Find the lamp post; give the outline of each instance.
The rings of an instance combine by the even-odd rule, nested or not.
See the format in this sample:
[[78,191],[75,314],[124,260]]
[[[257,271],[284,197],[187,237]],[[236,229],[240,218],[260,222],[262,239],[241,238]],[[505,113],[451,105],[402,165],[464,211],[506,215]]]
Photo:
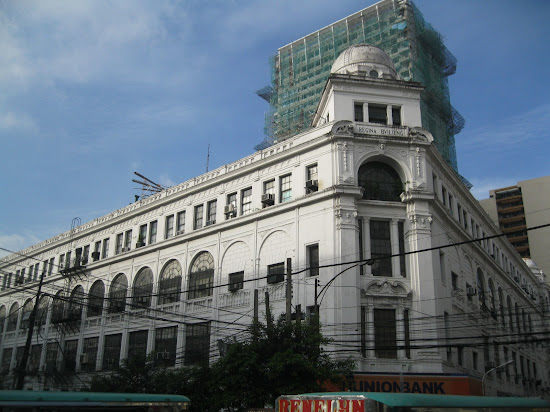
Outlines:
[[491,369],[490,369],[486,372],[485,373],[482,378],[482,395],[485,396],[485,385],[484,387],[485,380],[489,373],[490,373],[495,370],[502,368],[512,363],[514,363],[514,360],[513,359],[506,362]]

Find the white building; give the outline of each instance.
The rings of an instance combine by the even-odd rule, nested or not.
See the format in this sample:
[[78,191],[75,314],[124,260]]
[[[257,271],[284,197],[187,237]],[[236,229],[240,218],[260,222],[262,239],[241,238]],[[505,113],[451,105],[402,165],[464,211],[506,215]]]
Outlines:
[[110,370],[128,356],[150,353],[167,366],[191,364],[219,356],[218,341],[246,337],[245,327],[251,323],[255,289],[260,297],[260,318],[265,314],[265,291],[275,314],[285,312],[285,265],[290,257],[292,269],[292,305],[310,313],[315,308],[315,282],[322,288],[331,282],[318,299],[324,335],[335,339],[330,348],[339,356],[351,355],[356,362],[356,385],[359,390],[481,394],[481,379],[487,370],[513,359],[514,364],[488,374],[485,381],[487,394],[542,395],[550,385],[544,346],[549,292],[543,280],[534,275],[504,237],[471,241],[500,233],[477,202],[433,146],[431,133],[421,128],[420,84],[397,79],[391,60],[382,50],[361,44],[345,50],[335,62],[310,130],[242,159],[195,178],[0,260],[0,317],[4,328],[0,345],[0,362],[5,387],[11,385],[14,369],[23,352],[33,301],[41,275],[44,281],[32,344],[26,388],[80,387],[92,373]]

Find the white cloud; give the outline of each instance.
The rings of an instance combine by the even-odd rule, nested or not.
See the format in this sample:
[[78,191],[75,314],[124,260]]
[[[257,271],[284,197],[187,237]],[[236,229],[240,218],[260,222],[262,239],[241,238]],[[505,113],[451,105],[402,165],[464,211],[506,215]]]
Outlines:
[[467,150],[479,150],[495,152],[504,150],[508,151],[512,149],[516,146],[521,146],[525,147],[525,143],[533,144],[533,141],[547,141],[549,137],[550,123],[550,104],[544,104],[523,113],[520,113],[501,122],[483,126],[470,131],[466,131],[460,135],[460,144]]
[[36,126],[33,121],[28,115],[24,114],[17,114],[13,112],[4,112],[0,114],[0,130],[12,130],[16,129],[26,131],[31,131],[36,130]]
[[[16,252],[21,250],[40,241],[38,237],[32,234],[28,235],[12,234],[0,234],[0,251],[0,258],[10,255],[12,253],[10,251]],[[6,249],[9,251],[4,250],[1,249]]]

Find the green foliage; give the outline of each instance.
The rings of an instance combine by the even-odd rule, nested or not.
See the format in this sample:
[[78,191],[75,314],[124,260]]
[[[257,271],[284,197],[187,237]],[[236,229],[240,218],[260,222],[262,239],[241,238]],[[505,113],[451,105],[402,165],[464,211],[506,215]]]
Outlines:
[[236,411],[269,405],[273,405],[276,398],[281,395],[322,391],[324,383],[330,381],[337,384],[342,382],[343,377],[350,375],[353,365],[351,360],[336,360],[329,357],[321,347],[329,341],[321,335],[317,320],[287,323],[282,317],[277,323],[254,324],[250,327],[251,337],[248,341],[230,344],[226,354],[210,365],[195,366],[178,369],[167,369],[154,364],[153,358],[129,360],[109,376],[98,376],[92,380],[91,391],[136,392],[181,394],[188,396],[192,402],[191,410],[204,412],[221,410]]

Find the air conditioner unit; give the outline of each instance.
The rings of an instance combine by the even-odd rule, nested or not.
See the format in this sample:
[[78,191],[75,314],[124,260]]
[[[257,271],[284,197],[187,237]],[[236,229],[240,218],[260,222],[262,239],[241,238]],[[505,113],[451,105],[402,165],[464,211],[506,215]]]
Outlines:
[[176,231],[176,236],[184,234],[186,232],[183,230],[178,230],[180,231]]
[[85,364],[89,364],[89,355],[87,354],[84,354],[80,355],[80,363],[81,365]]
[[514,276],[514,278],[513,278],[515,282],[519,282],[519,277],[518,276]]
[[467,295],[469,296],[473,296],[477,294],[477,293],[476,289],[472,287],[468,287],[467,290]]
[[235,205],[233,204],[229,204],[224,207],[224,214],[229,215],[235,215]]
[[492,369],[496,367],[495,363],[492,361],[489,361],[485,362],[485,368],[488,369]]
[[207,220],[205,226],[208,226],[213,225],[217,222],[214,220]]
[[92,252],[91,256],[92,256],[93,261],[95,261],[99,260],[100,256],[100,252],[98,251],[94,251],[96,252]]
[[168,360],[170,357],[170,353],[166,351],[164,352],[158,352],[156,355],[156,359],[159,360]]
[[308,189],[310,191],[317,191],[318,189],[318,180],[314,179],[310,180],[307,180],[306,183],[306,189]]
[[274,194],[268,193],[262,195],[261,200],[262,204],[268,205],[273,205],[275,201],[274,198]]

